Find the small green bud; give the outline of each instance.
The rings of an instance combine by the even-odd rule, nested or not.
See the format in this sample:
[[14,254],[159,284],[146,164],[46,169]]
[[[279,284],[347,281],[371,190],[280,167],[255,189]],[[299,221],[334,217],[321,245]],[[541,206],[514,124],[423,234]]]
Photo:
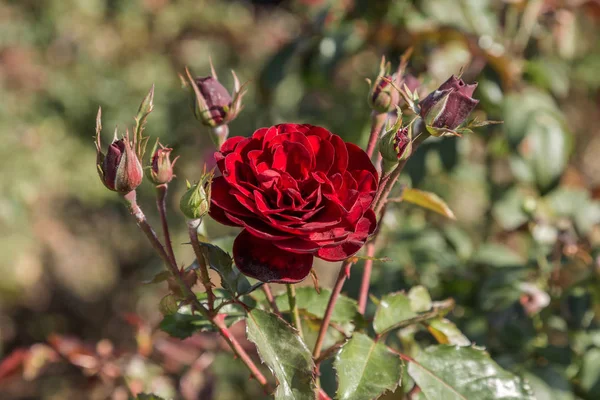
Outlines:
[[192,185],[187,181],[187,190],[182,197],[180,201],[180,211],[189,219],[199,219],[206,215],[210,209],[211,187],[213,172],[208,173],[204,173],[199,182]]
[[412,129],[409,127],[402,127],[402,116],[401,111],[398,107],[398,114],[396,122],[392,125],[386,128],[379,142],[379,151],[382,157],[382,168],[384,173],[389,173],[397,166],[400,161],[408,159],[412,152]]

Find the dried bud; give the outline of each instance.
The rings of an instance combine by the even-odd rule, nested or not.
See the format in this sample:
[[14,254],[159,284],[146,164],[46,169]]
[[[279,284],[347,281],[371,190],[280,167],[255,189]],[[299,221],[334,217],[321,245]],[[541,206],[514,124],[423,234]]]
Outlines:
[[[429,94],[420,104],[420,115],[424,120],[427,127],[448,129],[453,130],[460,126],[466,119],[479,102],[479,101],[471,97],[478,84],[466,85],[463,80],[453,75],[435,91]],[[435,135],[435,129],[430,132]]]
[[167,184],[172,180],[175,175],[173,173],[173,168],[178,158],[177,156],[171,163],[170,154],[172,152],[172,148],[165,147],[157,142],[152,152],[151,165],[149,171],[149,178],[157,185]]
[[233,72],[234,82],[234,90],[231,95],[218,80],[216,73],[212,69],[212,76],[193,78],[189,70],[186,69],[187,83],[192,89],[193,110],[196,117],[202,124],[211,127],[218,127],[228,123],[234,119],[242,109],[241,101],[245,91],[239,82],[237,76]]
[[412,130],[408,127],[402,127],[402,120],[400,110],[398,110],[398,116],[395,124],[386,128],[379,142],[379,150],[382,157],[382,169],[384,173],[388,173],[396,167],[400,161],[408,159],[412,152]]
[[198,219],[207,214],[210,208],[211,186],[213,176],[212,172],[203,174],[199,182],[192,185],[188,182],[187,185],[187,190],[182,197],[180,201],[180,209],[185,216],[189,219]]
[[141,183],[143,179],[143,170],[139,159],[134,150],[135,143],[129,141],[129,131],[122,139],[117,139],[117,133],[115,130],[115,136],[105,155],[101,150],[100,135],[101,128],[100,119],[101,114],[99,110],[97,119],[96,138],[97,160],[97,170],[102,181],[107,188],[114,191],[125,194],[135,190]]

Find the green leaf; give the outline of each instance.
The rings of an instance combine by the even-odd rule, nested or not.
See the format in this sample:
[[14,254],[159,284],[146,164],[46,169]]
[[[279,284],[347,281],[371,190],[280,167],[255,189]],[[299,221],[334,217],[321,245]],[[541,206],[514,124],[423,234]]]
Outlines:
[[469,340],[458,328],[454,323],[444,318],[427,321],[427,329],[435,338],[440,344],[449,344],[461,346],[467,346],[471,344]]
[[547,192],[555,186],[562,175],[567,164],[569,149],[566,132],[562,122],[557,119],[556,116],[550,113],[537,113],[535,118],[532,119],[528,127],[528,132],[525,138],[526,146],[523,146],[523,157],[528,163],[533,173],[538,188],[543,192]]
[[530,386],[520,378],[498,366],[483,349],[472,347],[464,347],[445,345],[439,345],[430,347],[423,351],[413,360],[409,361],[408,372],[429,400],[470,400],[474,399],[481,400],[534,400]]
[[[167,333],[171,336],[183,339],[188,337],[197,332],[209,332],[216,331],[211,322],[198,313],[192,313],[190,305],[184,305],[176,312],[165,316],[158,327]],[[225,315],[225,325],[230,326],[246,317],[246,312],[243,306],[235,303],[227,304],[220,306],[223,302],[231,300],[229,293],[221,289],[212,290],[217,297],[215,301],[215,307],[218,307],[218,314]],[[201,303],[205,304],[207,297],[206,292],[196,294]]]
[[412,311],[417,312],[424,312],[429,311],[432,307],[432,300],[428,291],[423,285],[418,285],[411,288],[408,293],[408,297],[410,301]]
[[492,212],[494,217],[502,227],[503,229],[508,231],[516,229],[527,222],[529,220],[529,216],[525,213],[524,206],[528,195],[518,188],[514,188],[505,193],[503,197],[493,205]]
[[143,281],[144,284],[150,284],[159,283],[165,281],[170,277],[171,277],[171,272],[166,270],[163,270],[155,275],[152,279]]
[[315,387],[314,364],[311,353],[294,328],[289,325],[284,320],[273,314],[259,309],[254,309],[249,313],[247,321],[247,338],[255,344],[262,359],[268,366],[276,377],[279,384],[275,392],[275,399],[287,399],[291,400],[310,399],[315,399]]
[[502,244],[494,243],[485,243],[478,249],[473,257],[472,261],[479,264],[486,265],[498,268],[517,267],[523,266],[525,263],[523,259],[511,249]]
[[[322,319],[324,315],[331,293],[331,289],[321,289],[319,294],[313,287],[301,287],[296,289],[296,303],[298,308],[312,315],[317,318]],[[336,323],[343,323],[352,321],[356,319],[358,313],[357,302],[353,299],[340,295],[334,309],[331,320]],[[276,295],[276,303],[280,311],[285,312],[289,311],[289,303],[286,293]]]
[[568,400],[575,400],[571,386],[567,378],[555,368],[548,366],[546,367],[537,367],[526,373],[525,376],[530,384],[537,399]]
[[418,315],[411,309],[411,300],[404,294],[399,292],[384,296],[381,300],[376,312],[373,323],[373,326],[376,333],[381,334],[401,322],[413,318]]
[[402,362],[399,357],[388,350],[384,343],[377,343],[364,334],[356,333],[349,341],[345,343],[337,355],[334,364],[339,382],[337,398],[341,400],[363,400],[376,399],[387,391],[394,391],[400,382],[402,374]]
[[[233,263],[232,258],[224,251],[219,247],[209,243],[199,242],[205,255],[206,260],[209,267],[217,272],[221,278],[221,286],[232,294],[236,295],[248,293],[252,288],[248,280]],[[198,266],[196,260],[191,267],[196,269]]]
[[411,203],[435,212],[451,219],[456,219],[455,215],[445,202],[445,201],[435,194],[430,192],[423,191],[416,189],[407,189],[402,192],[401,200]]

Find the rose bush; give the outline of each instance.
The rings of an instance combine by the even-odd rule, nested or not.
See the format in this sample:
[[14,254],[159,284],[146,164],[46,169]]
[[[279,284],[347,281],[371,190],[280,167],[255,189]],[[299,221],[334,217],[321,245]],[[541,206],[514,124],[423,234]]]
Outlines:
[[378,173],[366,153],[356,145],[344,142],[340,137],[319,126],[292,124],[284,124],[258,130],[250,137],[234,137],[227,140],[215,155],[217,166],[222,175],[213,179],[210,215],[221,223],[245,228],[234,241],[233,254],[236,265],[245,274],[263,281],[288,283],[301,281],[311,271],[314,256],[327,261],[341,261],[356,253],[376,229],[376,217],[371,207],[378,185]]

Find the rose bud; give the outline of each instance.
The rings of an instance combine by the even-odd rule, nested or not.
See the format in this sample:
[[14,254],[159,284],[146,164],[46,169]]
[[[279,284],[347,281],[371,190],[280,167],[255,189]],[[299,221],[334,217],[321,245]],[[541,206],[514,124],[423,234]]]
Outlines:
[[187,83],[192,89],[193,110],[196,118],[203,124],[210,127],[218,127],[226,124],[233,120],[241,110],[241,101],[245,91],[234,72],[232,72],[234,79],[234,90],[231,95],[220,82],[211,64],[212,76],[193,78],[189,70],[186,68]]
[[395,124],[386,128],[379,143],[379,150],[382,157],[382,169],[385,174],[389,173],[397,166],[400,161],[408,159],[412,152],[412,132],[409,127],[402,127],[402,120],[400,110]]
[[[477,87],[477,83],[466,85],[463,80],[453,75],[435,91],[429,94],[420,104],[420,114],[428,127],[454,130],[463,123],[479,102],[471,96]],[[435,136],[435,128],[431,133]]]
[[143,177],[143,169],[139,159],[134,150],[135,143],[129,141],[129,133],[127,132],[124,138],[118,139],[115,132],[115,137],[108,149],[106,155],[102,153],[100,139],[100,113],[99,111],[97,122],[96,137],[97,159],[97,167],[100,178],[106,187],[111,190],[121,193],[126,194],[134,190],[141,184]]
[[213,176],[213,173],[204,173],[199,182],[192,185],[187,181],[187,190],[182,197],[180,201],[180,211],[189,219],[198,219],[207,214],[210,208],[211,194],[211,184]]
[[399,104],[400,98],[400,94],[396,88],[394,88],[390,81],[396,81],[396,73],[392,76],[388,75],[377,78],[369,96],[369,104],[373,110],[379,113],[386,113],[392,111]]
[[[149,178],[157,185],[161,185],[169,183],[175,175],[173,173],[173,168],[178,158],[177,156],[171,163],[170,154],[173,149],[165,147],[157,141],[152,152],[152,157],[149,172]],[[156,147],[160,146],[160,148]]]

